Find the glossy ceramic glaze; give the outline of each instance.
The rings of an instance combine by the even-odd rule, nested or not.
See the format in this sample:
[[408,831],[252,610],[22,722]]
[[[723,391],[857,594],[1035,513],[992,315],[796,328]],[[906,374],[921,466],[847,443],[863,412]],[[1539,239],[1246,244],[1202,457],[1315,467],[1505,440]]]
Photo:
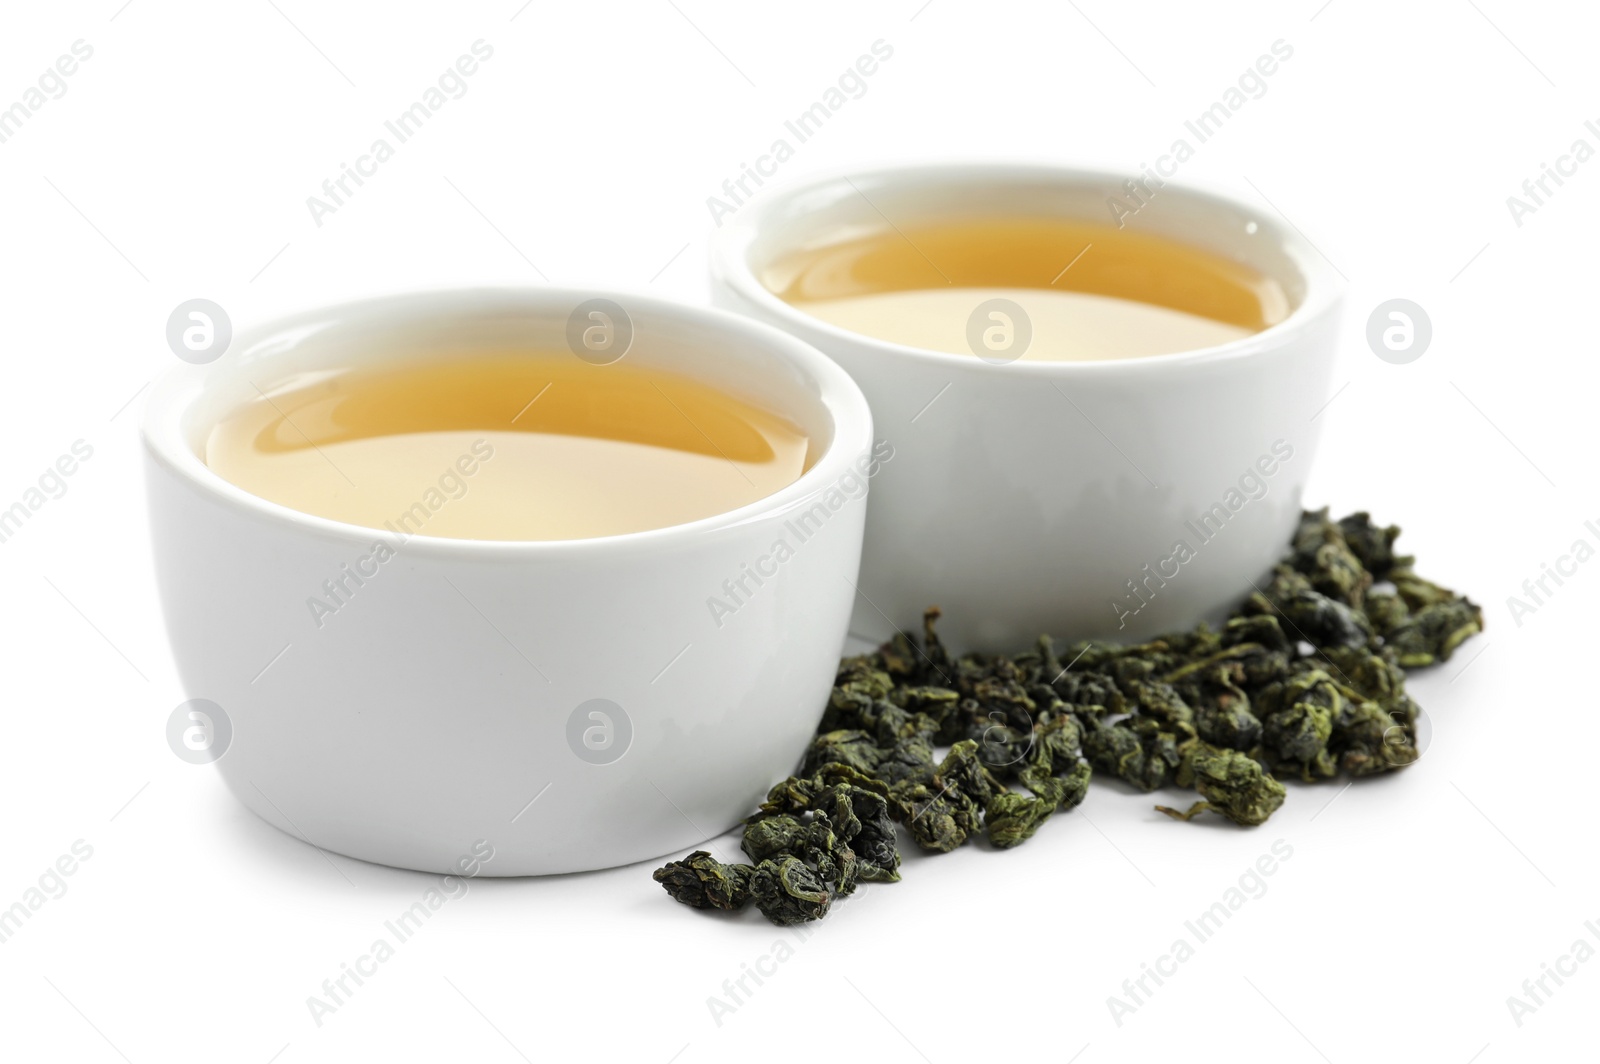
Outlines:
[[[838,367],[798,340],[738,316],[617,294],[636,331],[626,358],[699,378],[790,416],[820,444],[820,455],[799,480],[763,500],[717,517],[648,532],[567,542],[508,542],[393,535],[296,512],[253,496],[211,473],[199,455],[208,426],[235,404],[293,372],[523,345],[565,351],[569,313],[598,293],[537,289],[423,293],[334,307],[267,325],[240,336],[218,363],[177,368],[160,382],[144,421],[150,512],[159,587],[174,655],[188,696],[218,705],[233,733],[216,765],[236,797],[272,824],[319,847],[370,861],[446,873],[482,839],[495,850],[482,875],[541,874],[607,867],[684,849],[730,827],[795,767],[826,702],[851,611],[865,512],[861,459],[871,448],[870,412],[858,388]],[[800,542],[792,522],[821,505]],[[792,543],[781,562],[771,557],[777,540]],[[743,579],[746,592],[731,600],[726,584]],[[339,605],[331,615],[310,605],[312,598]]]
[[852,172],[764,193],[722,224],[711,243],[713,301],[784,329],[836,359],[859,382],[872,407],[878,436],[894,446],[895,458],[874,483],[853,632],[873,640],[917,623],[925,606],[943,607],[942,632],[955,647],[1015,652],[1044,631],[1063,638],[1135,639],[1223,614],[1268,571],[1291,535],[1316,450],[1319,413],[1329,396],[1341,282],[1315,249],[1268,210],[1168,184],[1123,224],[1217,252],[1280,280],[1294,307],[1284,321],[1254,335],[1207,350],[1120,361],[990,363],[973,356],[914,349],[844,331],[795,309],[762,284],[764,271],[790,253],[874,229],[988,215],[1073,217],[1111,223],[1110,197],[1127,200],[1126,175],[1029,166],[947,166]]

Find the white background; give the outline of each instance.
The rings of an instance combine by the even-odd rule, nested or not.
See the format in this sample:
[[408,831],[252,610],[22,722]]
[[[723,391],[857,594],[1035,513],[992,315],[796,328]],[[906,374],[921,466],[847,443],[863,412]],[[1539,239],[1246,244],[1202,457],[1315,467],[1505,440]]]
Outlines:
[[[840,1058],[957,1061],[993,1054],[1044,1061],[1235,1057],[1235,1038],[1279,1060],[1540,1061],[1590,1055],[1600,963],[1586,963],[1518,1028],[1505,1001],[1600,919],[1592,814],[1600,560],[1587,563],[1519,626],[1506,600],[1600,521],[1594,464],[1594,259],[1600,160],[1589,162],[1519,227],[1505,201],[1599,119],[1592,8],[1498,0],[1302,0],[1230,4],[729,2],[362,4],[102,0],[0,11],[0,107],[10,104],[80,38],[95,54],[0,150],[0,277],[5,385],[0,391],[0,505],[10,505],[78,438],[95,454],[0,552],[6,730],[0,748],[0,908],[17,900],[79,838],[94,854],[0,951],[0,1057],[94,1061],[427,1059],[684,1061]],[[788,937],[755,916],[714,919],[670,903],[642,865],[591,875],[474,883],[319,1027],[305,1005],[434,880],[321,853],[243,812],[213,773],[172,756],[162,727],[185,694],[173,672],[151,576],[136,434],[141,388],[172,362],[163,324],[177,302],[203,295],[242,322],[358,294],[466,283],[601,285],[703,301],[707,201],[880,38],[895,54],[781,173],[917,159],[1049,160],[1134,170],[1160,152],[1278,38],[1295,54],[1182,172],[1285,214],[1351,282],[1341,365],[1309,500],[1402,523],[1423,571],[1484,603],[1489,631],[1448,664],[1412,681],[1434,731],[1422,763],[1389,779],[1291,788],[1287,805],[1262,829],[1174,824],[1111,785],[1009,854],[974,846],[934,860],[908,851],[902,884],[864,887],[718,1025],[706,1001]],[[319,228],[304,203],[480,37],[495,54],[413,141]],[[1120,1027],[1105,1004],[1279,838],[1294,849],[1267,886]],[[1369,310],[1395,296],[1416,300],[1433,318],[1433,346],[1410,366],[1381,363],[1362,339]]]

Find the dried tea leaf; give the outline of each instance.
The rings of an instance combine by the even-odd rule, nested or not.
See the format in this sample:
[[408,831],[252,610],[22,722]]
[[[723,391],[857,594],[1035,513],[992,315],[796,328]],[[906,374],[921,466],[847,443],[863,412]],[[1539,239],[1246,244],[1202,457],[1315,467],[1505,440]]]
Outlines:
[[1204,743],[1196,743],[1188,751],[1177,781],[1182,786],[1193,786],[1204,799],[1182,814],[1163,806],[1156,806],[1161,812],[1187,820],[1208,809],[1240,825],[1253,826],[1263,823],[1282,805],[1287,793],[1283,785],[1265,772],[1255,760],[1242,752],[1214,747]]
[[867,732],[847,729],[825,733],[816,737],[807,752],[801,769],[802,775],[810,776],[830,766],[844,766],[870,776],[884,755],[872,735]]
[[1404,621],[1385,633],[1386,644],[1395,650],[1400,665],[1406,668],[1417,668],[1448,660],[1458,646],[1468,638],[1481,632],[1483,623],[1481,608],[1463,597],[1448,601],[1429,604],[1414,612]]
[[955,744],[928,781],[909,781],[896,785],[890,792],[896,819],[903,822],[920,848],[947,853],[980,829],[983,806],[993,797],[1006,789],[978,759],[976,741],[966,740]]
[[1339,524],[1348,546],[1376,581],[1387,580],[1391,571],[1398,567],[1409,567],[1415,560],[1408,556],[1399,556],[1394,553],[1393,546],[1401,531],[1398,526],[1379,527],[1373,524],[1369,514],[1363,511],[1351,514],[1341,519]]
[[1005,849],[1018,845],[1030,838],[1056,810],[1059,803],[1053,798],[1007,792],[993,797],[985,810],[985,827],[989,840],[996,848]]
[[1165,729],[1156,720],[1131,717],[1123,722],[1108,724],[1092,717],[1085,721],[1083,748],[1095,770],[1120,779],[1143,791],[1152,791],[1166,784],[1182,760],[1181,743],[1194,741],[1192,733],[1183,735]]
[[1276,612],[1281,616],[1288,632],[1317,646],[1335,646],[1358,647],[1368,645],[1374,634],[1368,617],[1344,603],[1328,597],[1308,587],[1295,587],[1296,581],[1282,575],[1284,571],[1280,566],[1280,579],[1276,580],[1266,593],[1253,595],[1248,607],[1260,613]]
[[1081,804],[1096,771],[1146,792],[1164,786],[1192,787],[1200,798],[1184,811],[1157,806],[1173,818],[1190,820],[1209,811],[1244,826],[1259,825],[1284,803],[1286,791],[1274,771],[1314,781],[1345,773],[1355,779],[1404,767],[1417,761],[1420,710],[1405,690],[1405,670],[1443,661],[1483,626],[1482,611],[1467,598],[1414,574],[1412,558],[1394,553],[1399,528],[1376,526],[1364,512],[1332,522],[1325,511],[1303,513],[1283,562],[1219,629],[1203,625],[1133,646],[1084,641],[1060,647],[1047,635],[1015,655],[951,654],[937,636],[938,609],[926,611],[920,634],[901,632],[874,652],[842,660],[820,726],[797,775],[776,784],[745,827],[743,846],[754,865],[724,865],[699,850],[656,871],[655,877],[679,902],[701,908],[737,909],[751,899],[776,924],[818,919],[861,881],[894,882],[900,878],[899,827],[923,850],[947,853],[982,830],[997,849],[1011,848],[1032,837],[1051,816]]
[[1303,513],[1293,539],[1290,563],[1296,570],[1307,576],[1314,590],[1340,603],[1359,609],[1366,591],[1373,583],[1373,576],[1347,544],[1342,525],[1329,520],[1325,507],[1322,511]]
[[921,782],[897,787],[893,795],[895,816],[907,828],[916,844],[923,849],[938,852],[949,852],[966,841],[979,828],[981,821],[981,806],[962,792],[939,791]]
[[786,856],[775,860],[765,860],[755,867],[750,876],[749,893],[759,910],[774,924],[785,926],[823,918],[827,913],[833,898],[817,873],[795,856]]
[[843,841],[849,845],[856,858],[856,877],[871,882],[897,882],[900,878],[898,870],[901,858],[897,847],[897,837],[887,797],[883,794],[849,784],[838,784],[824,790],[813,806],[832,821]]
[[1337,684],[1321,669],[1312,669],[1287,680],[1274,683],[1262,691],[1258,701],[1263,721],[1262,747],[1273,767],[1295,769],[1307,781],[1334,776],[1338,769],[1328,749],[1335,721],[1345,709],[1345,699]]
[[754,869],[748,865],[729,865],[716,861],[708,851],[696,850],[680,861],[671,862],[654,872],[653,876],[676,901],[696,908],[739,909],[750,900],[750,877]]

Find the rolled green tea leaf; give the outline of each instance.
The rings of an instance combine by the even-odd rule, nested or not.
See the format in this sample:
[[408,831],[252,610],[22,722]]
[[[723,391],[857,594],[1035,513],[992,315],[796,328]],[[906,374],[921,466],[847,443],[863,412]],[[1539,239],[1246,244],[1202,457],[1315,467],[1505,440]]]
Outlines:
[[1399,528],[1375,525],[1365,512],[1332,521],[1326,510],[1303,513],[1286,555],[1265,587],[1254,590],[1219,630],[1202,625],[1131,647],[1085,641],[1061,647],[1047,634],[1015,655],[951,654],[937,636],[938,608],[927,610],[920,633],[901,632],[873,653],[845,659],[799,774],[775,785],[745,827],[742,845],[752,864],[725,865],[699,850],[654,872],[672,898],[693,907],[734,910],[752,901],[775,924],[819,919],[860,883],[900,880],[900,833],[928,852],[949,852],[979,835],[997,849],[1013,848],[1083,801],[1095,772],[1122,789],[1192,788],[1200,798],[1185,809],[1155,806],[1174,819],[1191,820],[1208,811],[1246,828],[1264,823],[1287,799],[1280,775],[1312,783],[1344,775],[1359,778],[1407,767],[1419,757],[1419,708],[1405,691],[1405,670],[1442,662],[1483,626],[1482,610],[1468,599],[1414,574],[1412,558],[1393,551]]

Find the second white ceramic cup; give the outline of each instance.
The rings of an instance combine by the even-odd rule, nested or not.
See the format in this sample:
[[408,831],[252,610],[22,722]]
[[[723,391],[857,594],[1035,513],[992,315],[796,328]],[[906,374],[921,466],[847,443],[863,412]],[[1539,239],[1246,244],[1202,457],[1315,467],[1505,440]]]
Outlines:
[[742,208],[713,235],[711,258],[713,301],[783,328],[837,360],[862,385],[880,435],[896,452],[874,484],[852,633],[875,641],[917,623],[925,606],[943,607],[942,634],[956,647],[1015,652],[1040,634],[1128,641],[1223,615],[1271,568],[1292,533],[1316,449],[1319,412],[1329,398],[1341,281],[1312,245],[1268,210],[1168,183],[1124,224],[1220,254],[1278,280],[1293,307],[1284,321],[1246,338],[1200,351],[1106,362],[1017,361],[998,366],[974,357],[912,348],[845,331],[790,306],[763,283],[764,272],[790,253],[874,231],[990,216],[1064,217],[1112,224],[1109,200],[1126,197],[1127,176],[1043,166],[919,166],[835,175],[766,193]]

